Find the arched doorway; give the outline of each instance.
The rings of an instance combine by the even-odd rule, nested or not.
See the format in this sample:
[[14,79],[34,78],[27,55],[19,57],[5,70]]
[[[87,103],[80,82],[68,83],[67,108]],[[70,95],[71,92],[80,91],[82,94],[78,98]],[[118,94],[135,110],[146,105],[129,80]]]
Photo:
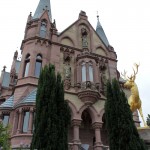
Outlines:
[[87,150],[93,150],[93,139],[95,135],[94,130],[92,128],[92,120],[88,109],[85,109],[82,113],[82,114],[81,116],[82,120],[80,128],[80,140],[83,147],[86,146],[84,147],[88,147],[89,144],[89,149]]

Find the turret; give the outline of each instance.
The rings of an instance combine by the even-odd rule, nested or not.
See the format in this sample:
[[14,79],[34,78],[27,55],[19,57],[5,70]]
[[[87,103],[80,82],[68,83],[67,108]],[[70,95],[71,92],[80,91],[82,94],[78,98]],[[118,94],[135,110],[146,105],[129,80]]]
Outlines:
[[[56,22],[52,23],[52,19],[51,10],[50,0],[40,0],[33,17],[31,11],[28,17],[26,26],[25,31],[25,35],[21,45],[22,57],[21,64],[19,72],[18,81],[16,86],[15,93],[14,97],[16,102],[20,99],[22,99],[18,96],[20,95],[25,95],[37,86],[40,73],[42,67],[49,63],[48,61],[50,57],[50,44],[53,38],[57,40],[57,35]],[[22,88],[21,94],[20,93],[19,88]]]
[[99,15],[97,15],[97,24],[96,31],[100,38],[108,48],[109,45],[109,42],[103,29],[100,23],[99,19]]

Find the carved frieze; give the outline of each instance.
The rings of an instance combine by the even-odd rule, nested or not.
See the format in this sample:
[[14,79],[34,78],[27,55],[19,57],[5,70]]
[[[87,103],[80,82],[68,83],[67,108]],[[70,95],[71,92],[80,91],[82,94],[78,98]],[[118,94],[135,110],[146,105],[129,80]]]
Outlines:
[[71,60],[74,53],[74,50],[67,48],[61,47],[60,50],[63,51],[63,60],[64,62],[62,63],[70,63]]
[[69,90],[71,86],[71,78],[72,72],[71,67],[70,63],[71,65],[71,60],[73,56],[74,52],[74,51],[68,48],[61,47],[60,49],[63,53],[63,61],[64,67],[63,65],[64,80],[64,88],[65,90]]
[[82,60],[86,58],[93,59],[94,59],[97,64],[99,60],[97,56],[93,55],[93,53],[86,51],[85,52],[81,52],[83,53],[77,55],[76,61],[79,62],[77,61]]

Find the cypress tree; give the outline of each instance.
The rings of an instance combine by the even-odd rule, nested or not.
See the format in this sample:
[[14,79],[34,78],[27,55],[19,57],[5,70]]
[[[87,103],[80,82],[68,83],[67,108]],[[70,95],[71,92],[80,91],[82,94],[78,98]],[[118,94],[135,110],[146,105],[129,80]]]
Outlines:
[[[68,135],[68,128],[69,122],[71,118],[70,115],[70,111],[68,105],[64,100],[64,94],[63,83],[61,80],[61,76],[59,73],[56,78],[55,71],[55,67],[52,65],[48,65],[50,66],[45,66],[40,75],[36,99],[36,108],[35,127],[31,147],[32,150],[34,149],[47,150],[67,150],[68,144],[67,133]],[[66,122],[66,118],[68,119]]]
[[109,80],[107,84],[107,100],[105,104],[105,109],[106,125],[108,132],[109,136],[109,140],[110,150],[146,150],[146,148],[143,141],[140,138],[136,127],[133,120],[132,113],[129,106],[128,101],[123,91],[120,87],[118,81],[115,79],[114,79],[111,84]]

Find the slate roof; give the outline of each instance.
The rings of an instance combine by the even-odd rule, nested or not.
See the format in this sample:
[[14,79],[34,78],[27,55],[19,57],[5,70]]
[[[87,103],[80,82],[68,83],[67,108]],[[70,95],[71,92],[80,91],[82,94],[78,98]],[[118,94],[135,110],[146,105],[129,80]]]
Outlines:
[[0,105],[0,108],[12,108],[13,106],[14,96],[12,96],[5,101],[5,102]]
[[20,104],[27,103],[35,103],[36,99],[37,89],[34,89],[33,91],[20,102]]
[[108,48],[109,45],[109,42],[103,29],[101,25],[99,20],[99,16],[96,17],[98,17],[97,28],[96,26],[96,31],[100,38]]
[[2,87],[9,87],[10,79],[10,73],[8,72],[4,72],[2,83]]
[[45,10],[47,9],[48,11],[49,16],[50,20],[52,20],[51,9],[50,0],[40,0],[40,1],[37,8],[33,17],[33,19],[40,18],[44,11]]

